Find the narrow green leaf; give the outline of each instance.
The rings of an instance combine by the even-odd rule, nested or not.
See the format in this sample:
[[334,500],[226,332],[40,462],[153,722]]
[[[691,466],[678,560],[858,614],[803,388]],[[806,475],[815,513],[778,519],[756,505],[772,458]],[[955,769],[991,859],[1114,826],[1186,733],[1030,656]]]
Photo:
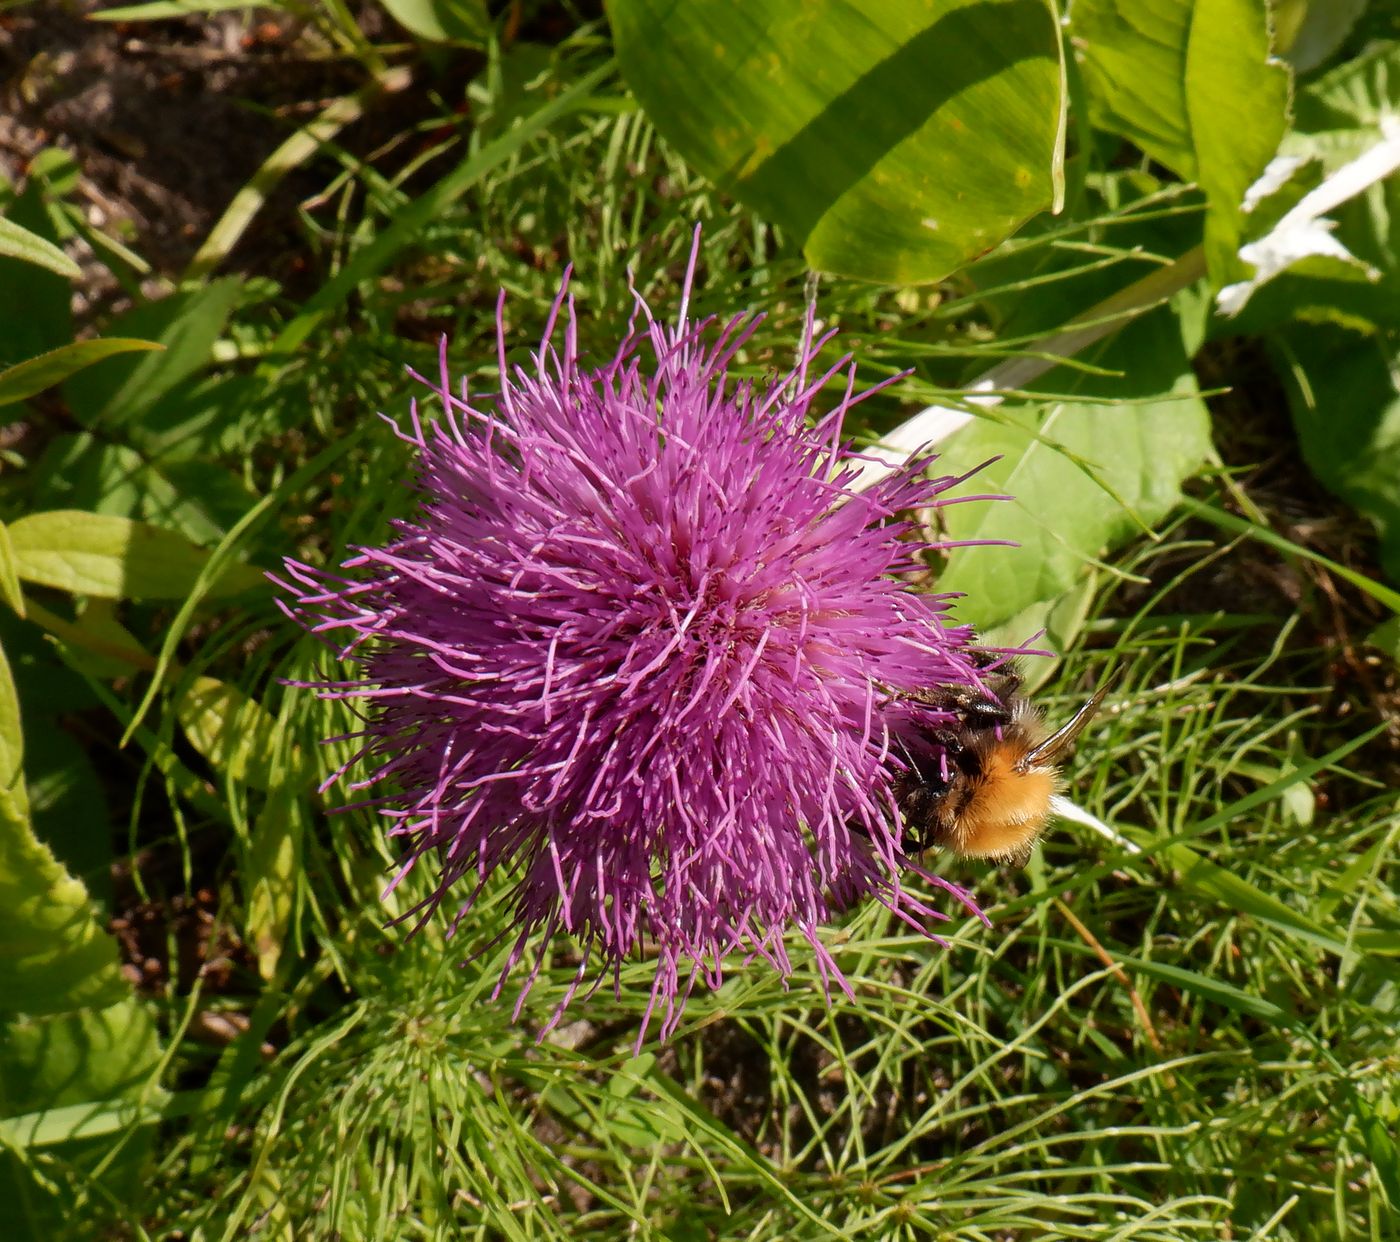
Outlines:
[[0,217],[0,255],[14,258],[46,269],[64,278],[75,279],[81,277],[81,268],[55,245],[11,220]]
[[203,279],[226,258],[277,185],[293,170],[316,154],[346,126],[363,115],[367,107],[380,102],[386,96],[403,91],[413,83],[412,69],[401,66],[385,70],[354,94],[332,100],[322,112],[291,135],[274,150],[233,197],[217,222],[209,231],[183,276],[184,282]]
[[81,370],[114,355],[131,352],[160,350],[164,347],[158,343],[128,338],[98,338],[76,342],[18,364],[0,372],[0,406],[20,401],[59,383]]
[[1034,214],[1059,203],[1065,96],[1058,24],[1051,6],[1039,0],[945,0],[919,5],[861,3],[857,0],[750,0],[740,6],[725,0],[616,0],[608,8],[623,74],[655,125],[696,167],[802,240],[809,262],[822,269],[888,282],[934,282],[998,243]]
[[1268,528],[1225,511],[1214,505],[1184,497],[1181,502],[1182,508],[1228,532],[1252,538],[1269,546],[1286,555],[1300,557],[1324,566],[1332,573],[1371,596],[1400,615],[1400,593],[1348,567],[1292,542]]
[[1378,859],[1390,846],[1390,834],[1379,835],[1365,851],[1351,858],[1344,870],[1335,876],[1329,875],[1327,888],[1315,901],[1314,908],[1321,917],[1329,918],[1343,899],[1352,897],[1362,879],[1375,870]]
[[[632,1078],[659,1098],[669,1101],[689,1122],[696,1136],[704,1136],[714,1146],[726,1152],[744,1167],[751,1170],[764,1183],[810,1221],[826,1230],[829,1237],[850,1239],[852,1235],[821,1216],[780,1178],[769,1160],[735,1133],[709,1110],[683,1090],[668,1074],[653,1066],[645,1075],[635,1076],[622,1069],[618,1075]],[[705,1160],[704,1149],[692,1138],[694,1149]]]
[[0,521],[0,595],[20,617],[26,616],[26,606],[18,576],[14,553],[7,526]]
[[284,779],[270,794],[252,829],[252,837],[242,874],[248,904],[246,925],[262,978],[272,980],[281,959],[292,918],[301,863],[302,822],[301,811],[304,790],[299,782]]
[[[1226,982],[1180,967],[1139,958],[1115,955],[1115,961],[1125,968],[1146,975],[1234,1011],[1247,1014],[1280,1025],[1288,1025],[1294,1020],[1282,1007],[1262,997],[1252,994]],[[1074,946],[1078,951],[1083,946]]]
[[157,343],[162,351],[137,359],[126,359],[100,370],[79,372],[65,383],[64,394],[76,418],[89,427],[101,422],[110,427],[132,419],[208,364],[214,347],[242,290],[241,280],[229,277],[141,305],[117,317],[109,326],[125,335]]
[[307,301],[298,315],[280,332],[268,353],[282,355],[295,351],[328,312],[340,305],[359,284],[374,277],[418,236],[423,227],[485,176],[564,115],[585,105],[593,92],[614,70],[610,62],[569,85],[500,137],[477,150],[421,196],[398,211],[390,222]]
[[1381,1118],[1368,1100],[1358,1092],[1353,1091],[1352,1100],[1360,1130],[1363,1147],[1371,1161],[1378,1183],[1390,1207],[1400,1212],[1400,1149],[1393,1136],[1394,1124],[1388,1124]]
[[1346,930],[1333,931],[1266,893],[1239,875],[1208,860],[1187,845],[1176,843],[1167,846],[1159,853],[1179,874],[1182,887],[1212,898],[1238,913],[1263,921],[1339,955],[1347,955]]
[[481,45],[490,33],[492,25],[484,0],[380,0],[384,8],[406,29],[418,38],[428,42],[462,42]]
[[[211,555],[174,532],[124,518],[72,510],[57,510],[27,516],[9,526],[17,573],[21,579],[77,593],[108,598],[151,599],[182,599],[189,593]],[[262,573],[247,565],[230,565],[215,585],[214,594],[230,594],[261,585]]]
[[191,743],[217,771],[238,782],[245,782],[260,790],[269,788],[269,774],[275,755],[276,721],[257,703],[233,685],[211,677],[198,676],[175,702],[176,714]]
[[596,1096],[582,1096],[574,1086],[553,1085],[542,1092],[542,1101],[569,1125],[604,1142],[617,1141],[639,1149],[648,1149],[659,1143],[682,1143],[686,1137],[684,1128],[676,1122],[674,1113],[658,1106],[640,1087],[655,1060],[653,1054],[644,1054],[626,1064],[621,1072],[610,1077],[603,1092]]
[[8,819],[26,820],[29,812],[27,794],[23,773],[24,737],[19,702],[9,664],[4,649],[0,646],[0,800],[8,810]]
[[[1209,861],[1185,842],[1229,825],[1242,822],[1255,808],[1284,797],[1296,786],[1305,785],[1377,736],[1387,726],[1380,724],[1318,758],[1298,760],[1296,766],[1274,781],[1239,798],[1215,814],[1194,823],[1176,836],[1164,839],[1144,829],[1121,823],[1114,829],[1179,871],[1181,886],[1220,902],[1225,906],[1285,930],[1328,951],[1343,956],[1350,951],[1387,954],[1392,937],[1383,929],[1365,928],[1354,933],[1339,927],[1330,927],[1298,911],[1235,874]],[[1032,904],[1018,899],[1010,908]]]
[[1380,928],[1359,928],[1354,934],[1353,939],[1357,948],[1369,956],[1392,957],[1400,956],[1400,930],[1391,930]]
[[1318,758],[1297,761],[1297,766],[1270,784],[1249,793],[1231,803],[1214,814],[1193,824],[1188,835],[1194,837],[1206,834],[1239,819],[1258,806],[1264,805],[1280,796],[1295,785],[1310,781],[1321,772],[1337,764],[1370,741],[1387,727],[1384,722],[1359,734]]
[[88,20],[104,22],[132,22],[164,20],[196,14],[201,15],[223,12],[228,12],[266,6],[266,0],[151,0],[153,2],[101,10],[87,15]]

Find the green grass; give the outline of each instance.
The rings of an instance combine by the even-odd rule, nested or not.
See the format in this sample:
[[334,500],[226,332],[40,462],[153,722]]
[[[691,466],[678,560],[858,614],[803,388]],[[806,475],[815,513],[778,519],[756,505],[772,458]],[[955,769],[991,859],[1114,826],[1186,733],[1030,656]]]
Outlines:
[[[1394,800],[1380,777],[1375,745],[1308,772],[1304,761],[1355,741],[1356,715],[1338,718],[1325,653],[1306,639],[1309,616],[1188,609],[1216,550],[1207,532],[1172,532],[1120,558],[1124,578],[1096,596],[1083,642],[1042,694],[1052,716],[1070,712],[1107,664],[1124,665],[1111,710],[1082,745],[1071,792],[1142,851],[1062,824],[1024,875],[963,868],[994,926],[953,913],[948,948],[904,932],[878,909],[859,910],[827,936],[856,998],[827,1003],[813,969],[797,945],[798,973],[784,992],[761,963],[735,970],[718,994],[696,994],[670,1047],[631,1053],[651,970],[628,965],[615,997],[606,986],[537,1044],[574,968],[567,947],[556,953],[513,1023],[514,984],[490,1001],[501,950],[461,968],[458,961],[509,923],[502,889],[446,944],[439,925],[412,941],[380,927],[378,893],[390,866],[368,817],[300,812],[302,855],[283,970],[253,1012],[254,1032],[186,1071],[213,1081],[182,1130],[169,1136],[155,1217],[211,1237],[1384,1237],[1390,1224],[1361,1110],[1394,1110],[1396,1057],[1392,1048],[1400,924],[1393,888]],[[401,447],[376,425],[308,489],[302,553],[318,559],[373,536],[403,501]],[[345,725],[327,706],[275,684],[278,677],[308,677],[325,655],[282,627],[271,642],[279,652],[244,672],[285,728],[328,771],[332,759],[314,741]],[[390,356],[427,364],[381,325],[362,333],[353,351],[307,359],[308,390],[334,394],[324,415],[341,423],[370,395],[354,389],[393,383]],[[720,305],[761,232],[715,202],[706,236],[706,300]],[[673,299],[688,226],[646,203],[649,246],[625,243],[660,306]],[[528,341],[552,294],[552,272],[514,270],[499,253],[479,279],[511,289],[512,334]],[[616,329],[624,288],[618,271],[580,280],[588,330],[602,342]],[[509,178],[516,197],[594,166],[587,141]],[[451,325],[456,357],[490,370],[491,298]],[[258,827],[235,813],[229,917],[237,923]],[[788,317],[754,351],[778,353],[799,302],[796,272],[757,295]],[[843,317],[890,313],[862,290],[831,290]],[[633,116],[588,130],[588,141],[608,148],[638,126]],[[604,223],[628,188],[593,187]],[[382,409],[402,409],[403,393],[374,390]],[[250,1050],[265,1037],[279,1050],[268,1065]],[[1249,546],[1218,550],[1237,571]]]
[[[625,969],[618,998],[603,990],[575,1010],[562,1038],[532,1039],[570,978],[566,954],[542,976],[515,1028],[508,996],[492,1004],[495,958],[462,968],[435,930],[412,942],[377,928],[372,896],[336,918],[337,971],[282,1012],[290,1038],[271,1066],[249,1065],[237,1102],[200,1110],[162,1167],[172,1220],[237,1237],[259,1220],[271,1235],[426,1238],[619,1236],[630,1228],[658,1237],[1027,1236],[1110,1238],[1386,1236],[1391,1219],[1372,1174],[1361,1110],[1394,1108],[1393,1020],[1400,918],[1384,861],[1398,831],[1391,797],[1336,765],[1235,815],[1231,808],[1343,737],[1310,703],[1316,651],[1215,662],[1210,617],[1120,622],[1101,615],[1093,628],[1140,645],[1108,716],[1076,764],[1075,792],[1083,804],[1144,843],[1143,854],[1109,850],[1093,834],[1061,825],[1025,875],[967,873],[994,926],[955,916],[946,949],[904,932],[877,908],[859,911],[827,938],[856,995],[827,1004],[809,968],[784,992],[762,965],[736,970],[717,995],[698,993],[673,1044],[631,1055],[649,974],[643,963]],[[1167,842],[1181,839],[1240,886],[1225,902],[1211,880],[1162,862]],[[1264,911],[1273,900],[1344,947],[1334,954],[1299,929],[1250,914],[1253,893]],[[466,938],[483,939],[510,916],[499,903],[474,914]],[[1361,928],[1393,929],[1374,952],[1356,943]],[[1322,817],[1310,801],[1321,788],[1346,808]],[[223,1054],[233,1080],[246,1045]],[[1050,705],[1068,708],[1075,696],[1048,692]],[[219,1154],[201,1171],[199,1151]]]
[[[1337,679],[1330,598],[1278,551],[1181,517],[1101,570],[1077,642],[1039,693],[1052,719],[1069,714],[1113,665],[1124,673],[1070,770],[1070,795],[1120,837],[1061,822],[1023,873],[948,866],[988,911],[989,929],[949,903],[944,946],[910,933],[878,907],[857,909],[824,936],[855,993],[828,997],[800,941],[787,990],[761,961],[734,967],[717,993],[698,988],[674,1040],[633,1050],[652,970],[635,961],[539,1039],[575,968],[569,944],[557,945],[515,1021],[516,977],[492,998],[506,946],[461,963],[511,923],[507,886],[498,882],[451,942],[440,918],[412,940],[384,920],[413,902],[415,880],[381,903],[394,864],[372,818],[315,789],[342,749],[319,741],[353,726],[346,710],[285,684],[324,673],[329,657],[259,598],[230,613],[144,607],[124,615],[139,640],[168,658],[159,679],[80,674],[109,728],[90,745],[112,790],[117,852],[164,865],[133,872],[138,896],[216,888],[216,939],[231,959],[225,982],[151,997],[169,1055],[163,1095],[100,1124],[133,1144],[156,1136],[145,1198],[111,1195],[81,1163],[37,1145],[30,1157],[80,1220],[112,1237],[420,1239],[755,1238],[1141,1239],[1395,1237],[1400,1158],[1389,1135],[1400,1115],[1400,914],[1393,740],[1372,730],[1375,701]],[[316,260],[359,274],[299,297],[255,285],[242,294],[207,419],[184,428],[267,502],[223,535],[225,551],[270,566],[284,552],[328,564],[408,510],[405,451],[373,413],[406,414],[405,364],[431,374],[440,332],[473,384],[495,382],[495,291],[506,288],[512,357],[523,360],[541,330],[565,255],[573,257],[584,347],[606,356],[633,310],[627,272],[661,314],[674,308],[693,222],[704,222],[699,312],[762,308],[772,314],[740,362],[758,374],[789,359],[805,303],[803,270],[771,229],[712,190],[667,148],[608,73],[602,36],[589,28],[530,63],[477,80],[478,128],[397,179],[347,156],[325,192],[336,207],[307,215]],[[822,282],[819,311],[866,350],[863,380],[909,365],[936,392],[1004,353],[987,298],[954,305],[837,280]],[[261,776],[207,762],[184,737],[176,704],[202,673],[236,685],[268,711]],[[539,72],[573,85],[597,71],[578,108],[526,140],[505,121],[538,105],[524,84]],[[1292,607],[1240,587],[1254,573],[1292,573],[1302,588]],[[907,407],[889,393],[862,408],[871,427],[885,427]],[[435,205],[422,227],[394,231],[416,201]],[[446,109],[417,121],[424,135],[454,121]],[[1362,594],[1339,582],[1346,608],[1363,615]]]

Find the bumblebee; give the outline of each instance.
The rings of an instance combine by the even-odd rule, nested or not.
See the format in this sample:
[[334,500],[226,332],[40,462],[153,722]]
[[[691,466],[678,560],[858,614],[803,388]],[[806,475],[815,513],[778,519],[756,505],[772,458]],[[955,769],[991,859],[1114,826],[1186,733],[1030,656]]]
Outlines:
[[937,847],[965,857],[990,859],[1013,866],[1024,866],[1050,817],[1052,799],[1061,786],[1059,768],[1081,732],[1096,714],[1112,684],[1106,680],[1069,721],[1051,733],[1040,710],[1022,694],[1020,674],[1012,667],[982,675],[982,687],[935,686],[903,696],[955,717],[953,724],[916,727],[904,744],[908,768],[895,782],[894,794],[904,823],[903,849],[910,854]]

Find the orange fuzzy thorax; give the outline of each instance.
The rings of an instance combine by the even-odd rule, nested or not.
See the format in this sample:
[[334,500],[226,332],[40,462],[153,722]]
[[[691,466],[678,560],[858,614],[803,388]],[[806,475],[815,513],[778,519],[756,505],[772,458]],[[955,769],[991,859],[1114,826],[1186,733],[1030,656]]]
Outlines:
[[987,754],[982,774],[976,780],[957,820],[953,837],[948,843],[956,852],[971,857],[1000,857],[1014,855],[1026,850],[1040,834],[1049,818],[1051,797],[1056,792],[1057,776],[1053,768],[1036,766],[1026,771],[1018,771],[1015,765],[1025,752],[1022,747],[1003,742],[992,747]]

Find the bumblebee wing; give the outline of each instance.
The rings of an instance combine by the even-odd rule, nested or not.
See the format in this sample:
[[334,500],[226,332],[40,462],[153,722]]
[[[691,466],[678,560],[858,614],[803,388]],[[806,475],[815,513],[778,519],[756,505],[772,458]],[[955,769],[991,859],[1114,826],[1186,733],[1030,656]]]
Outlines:
[[1093,718],[1116,681],[1120,670],[1116,669],[1105,677],[1093,695],[1074,715],[1070,720],[1024,755],[1016,765],[1017,771],[1027,771],[1036,767],[1056,764],[1071,748],[1078,736]]

